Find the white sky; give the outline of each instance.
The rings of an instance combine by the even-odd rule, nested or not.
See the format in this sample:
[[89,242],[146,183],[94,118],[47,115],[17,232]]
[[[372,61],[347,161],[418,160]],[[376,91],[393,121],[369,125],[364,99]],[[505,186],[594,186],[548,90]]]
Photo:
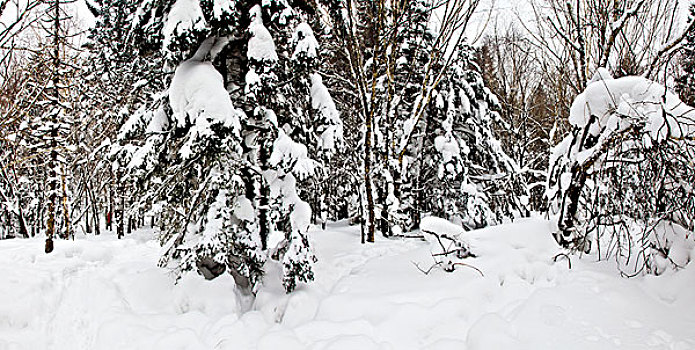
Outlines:
[[496,25],[500,28],[504,28],[513,22],[517,22],[521,19],[525,21],[529,21],[533,20],[533,14],[531,9],[529,0],[482,0],[476,15],[469,24],[466,33],[467,39],[472,40],[480,36],[480,32],[487,33],[491,33]]
[[[527,27],[532,28],[535,20],[533,10],[531,6],[531,0],[482,0],[477,16],[471,21],[465,35],[470,39],[477,37],[481,31],[491,34],[497,24],[497,28],[502,29],[507,27],[511,24],[523,21]],[[679,6],[682,14],[681,23],[684,27],[688,17],[690,0],[679,0]],[[519,29],[523,30],[523,26],[519,26]]]
[[95,23],[95,18],[89,10],[84,0],[78,0],[74,5],[76,8],[76,16],[80,22],[84,25],[85,28],[91,28]]
[[[513,22],[524,21],[527,26],[534,18],[530,3],[531,0],[483,0],[476,14],[469,25],[466,31],[466,35],[469,40],[473,40],[483,31],[488,34],[494,30],[495,24],[499,28],[504,28]],[[94,25],[95,19],[87,7],[84,0],[79,0],[73,5],[76,9],[76,16],[86,29]],[[687,19],[688,7],[690,0],[680,0],[683,13],[683,20]]]

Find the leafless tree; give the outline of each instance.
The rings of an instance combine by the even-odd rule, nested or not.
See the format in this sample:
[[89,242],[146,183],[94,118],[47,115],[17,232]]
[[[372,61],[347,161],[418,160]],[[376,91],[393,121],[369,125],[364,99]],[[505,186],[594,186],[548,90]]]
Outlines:
[[[599,67],[605,67],[616,77],[627,75],[643,75],[648,78],[664,82],[665,76],[658,76],[680,46],[687,28],[680,27],[682,11],[681,2],[676,0],[532,0],[531,4],[537,25],[533,27],[526,25],[528,32],[533,38],[534,44],[542,48],[558,72],[565,73],[556,78],[571,87],[575,95],[583,91],[588,81]],[[566,71],[559,67],[570,67]]]
[[[376,207],[385,208],[386,203],[376,203],[374,184],[375,171],[383,172],[382,177],[393,180],[392,160],[402,161],[406,150],[414,137],[413,129],[406,128],[396,135],[392,133],[395,111],[402,107],[404,92],[396,87],[395,77],[398,28],[409,20],[409,13],[415,5],[414,1],[403,0],[394,2],[380,0],[375,2],[355,1],[335,1],[327,3],[337,38],[342,44],[347,62],[346,68],[349,73],[346,84],[350,88],[364,131],[362,144],[364,161],[363,184],[366,195],[366,241],[373,242],[376,225]],[[464,40],[463,33],[479,5],[481,0],[458,0],[442,1],[429,2],[428,14],[435,13],[438,30],[430,50],[424,54],[428,56],[427,63],[423,70],[424,79],[417,81],[418,87],[416,95],[407,97],[416,101],[410,112],[408,125],[415,125],[425,113],[434,92],[454,57],[453,52]],[[375,134],[384,129],[379,145],[375,145]],[[393,191],[394,186],[387,184],[384,191]],[[378,196],[381,201],[393,193]],[[376,148],[381,148],[377,155]]]
[[502,123],[496,123],[495,127],[506,153],[516,161],[527,180],[531,197],[531,207],[537,210],[543,206],[543,190],[546,178],[547,161],[550,148],[558,141],[554,139],[567,129],[563,109],[566,98],[566,90],[554,84],[552,80],[553,74],[547,71],[548,67],[544,53],[539,47],[535,46],[529,36],[518,28],[514,23],[504,28],[498,27],[484,38],[478,52],[477,62],[481,67],[487,84],[500,101]]

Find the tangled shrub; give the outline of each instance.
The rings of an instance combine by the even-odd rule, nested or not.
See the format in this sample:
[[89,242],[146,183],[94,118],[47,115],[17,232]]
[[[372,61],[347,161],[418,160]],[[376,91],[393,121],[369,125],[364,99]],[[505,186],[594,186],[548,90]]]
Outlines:
[[572,250],[588,252],[594,249],[601,258],[615,257],[624,274],[632,275],[645,272],[659,274],[669,267],[681,267],[694,258],[695,238],[693,234],[695,219],[695,110],[681,101],[661,85],[641,77],[628,77],[613,79],[602,70],[572,104],[569,121],[574,128],[572,133],[554,148],[551,154],[547,194],[551,213],[558,215],[558,229],[554,237],[563,246]]

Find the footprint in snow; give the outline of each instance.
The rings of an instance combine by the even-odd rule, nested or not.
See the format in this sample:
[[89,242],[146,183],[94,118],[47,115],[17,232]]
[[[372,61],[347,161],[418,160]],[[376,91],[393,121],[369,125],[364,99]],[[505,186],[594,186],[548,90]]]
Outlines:
[[661,345],[671,343],[673,339],[673,336],[663,330],[657,330],[653,332],[652,332],[649,337],[647,341],[648,345],[653,346]]
[[644,325],[640,322],[635,320],[628,320],[624,322],[629,328],[636,329],[644,327],[642,326]]

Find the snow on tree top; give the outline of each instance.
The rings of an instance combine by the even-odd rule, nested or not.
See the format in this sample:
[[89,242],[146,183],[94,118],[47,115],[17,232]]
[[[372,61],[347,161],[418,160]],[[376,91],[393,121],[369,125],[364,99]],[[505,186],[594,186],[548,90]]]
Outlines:
[[197,0],[177,0],[172,7],[167,16],[163,29],[164,41],[163,46],[166,50],[169,46],[175,36],[197,31],[204,31],[207,25],[202,11]]
[[213,0],[213,15],[215,19],[219,20],[223,19],[225,14],[230,14],[235,12],[235,2],[231,0]]
[[278,165],[282,167],[290,166],[289,170],[301,179],[309,177],[313,175],[315,170],[316,165],[314,161],[309,158],[307,148],[303,145],[294,141],[286,134],[281,130],[280,130],[274,144],[274,147],[270,159],[271,164]]
[[212,124],[221,124],[237,133],[240,129],[240,119],[245,115],[233,106],[230,98],[223,85],[223,78],[215,69],[210,62],[204,62],[189,60],[181,64],[176,70],[170,87],[169,98],[177,127],[183,127],[190,124],[197,124],[200,116],[205,117]]
[[258,62],[267,61],[276,61],[278,58],[275,44],[270,33],[263,23],[262,18],[261,7],[257,5],[250,10],[250,18],[251,22],[249,26],[249,31],[251,35],[248,44],[248,50],[247,55],[249,59],[252,59]]
[[317,57],[317,50],[319,45],[316,39],[310,26],[305,22],[301,22],[297,27],[294,32],[292,40],[296,43],[296,47],[291,59],[295,60],[303,54],[307,58],[313,58]]
[[319,74],[315,73],[311,75],[311,90],[312,108],[319,110],[324,117],[327,118],[330,123],[335,124],[341,123],[340,115],[332,98],[328,90],[323,83],[322,77]]
[[[606,127],[611,131],[626,127],[634,121],[643,122],[652,139],[659,140],[669,136],[678,138],[690,135],[695,135],[695,126],[693,122],[681,123],[685,120],[695,121],[695,112],[693,108],[681,102],[677,96],[667,91],[664,86],[642,77],[636,76],[629,76],[617,79],[608,79],[604,76],[592,80],[583,93],[578,96],[573,103],[570,110],[569,122],[575,127],[585,127],[593,114],[597,118],[598,123],[591,127],[590,133],[597,136]],[[599,72],[601,76],[605,72]]]

